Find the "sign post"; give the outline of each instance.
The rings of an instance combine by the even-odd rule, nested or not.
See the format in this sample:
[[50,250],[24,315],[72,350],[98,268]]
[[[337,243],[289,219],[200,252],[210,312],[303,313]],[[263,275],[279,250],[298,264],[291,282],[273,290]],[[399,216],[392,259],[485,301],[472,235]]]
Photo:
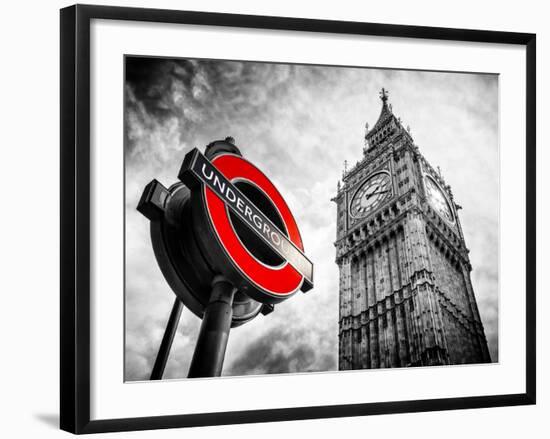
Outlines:
[[183,303],[176,297],[168,320],[163,338],[151,373],[150,380],[158,380],[162,379],[169,354],[181,315],[183,308]]
[[236,289],[224,278],[220,276],[214,279],[210,301],[205,311],[194,353],[191,363],[188,375],[189,378],[200,377],[213,377],[221,375],[224,358],[230,330],[233,313],[232,307]]

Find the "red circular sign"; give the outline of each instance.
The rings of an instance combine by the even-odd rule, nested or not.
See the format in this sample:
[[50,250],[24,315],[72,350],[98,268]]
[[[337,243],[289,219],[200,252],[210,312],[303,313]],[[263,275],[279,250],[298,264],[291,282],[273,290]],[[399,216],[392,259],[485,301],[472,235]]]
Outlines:
[[[299,290],[305,278],[291,265],[285,261],[277,266],[270,266],[257,259],[244,245],[235,231],[225,203],[213,190],[204,184],[203,188],[208,216],[219,241],[226,253],[233,262],[236,268],[258,288],[268,294],[281,299],[287,298]],[[273,204],[285,226],[288,238],[299,250],[303,252],[303,245],[297,224],[288,206],[282,196],[273,184],[258,168],[242,157],[232,154],[223,154],[215,157],[211,162],[230,182],[241,181],[249,182],[261,190]]]

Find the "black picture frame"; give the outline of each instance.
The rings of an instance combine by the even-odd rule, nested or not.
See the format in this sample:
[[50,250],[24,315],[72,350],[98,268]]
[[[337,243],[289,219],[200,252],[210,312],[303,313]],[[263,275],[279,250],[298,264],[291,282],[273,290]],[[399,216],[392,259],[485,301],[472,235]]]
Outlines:
[[[536,317],[535,313],[536,277],[536,40],[536,34],[352,22],[167,10],[80,5],[61,9],[60,16],[60,105],[61,227],[60,350],[60,425],[62,429],[77,434],[90,433],[261,422],[412,412],[536,404]],[[510,44],[526,46],[526,189],[526,358],[526,393],[486,396],[274,409],[216,413],[187,414],[120,419],[90,420],[90,128],[90,23],[92,19],[123,20],[310,32],[316,32],[455,41]]]

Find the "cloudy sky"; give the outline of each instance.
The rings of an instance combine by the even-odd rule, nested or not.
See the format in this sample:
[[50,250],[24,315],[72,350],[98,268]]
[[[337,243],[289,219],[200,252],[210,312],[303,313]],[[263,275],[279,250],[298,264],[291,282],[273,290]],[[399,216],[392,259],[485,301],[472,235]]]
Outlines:
[[[413,138],[432,166],[439,166],[447,183],[451,185],[456,202],[464,207],[460,215],[473,267],[472,278],[493,361],[498,358],[498,77],[489,75],[217,61],[127,58],[125,94],[126,226],[126,380],[148,379],[174,298],[157,265],[150,242],[148,220],[135,210],[144,186],[154,177],[167,186],[176,181],[184,154],[194,147],[204,148],[211,141],[233,135],[242,152],[274,181],[295,215],[302,234],[307,255],[315,264],[315,289],[305,294],[300,293],[276,307],[275,312],[232,330],[227,350],[223,375],[234,375],[337,370],[338,292],[338,269],[334,261],[335,205],[331,202],[346,159],[351,165],[361,158],[365,123],[375,124],[380,111],[379,90],[383,87],[389,90],[394,113],[410,126]],[[190,311],[184,310],[165,373],[165,378],[186,378],[200,322]]]

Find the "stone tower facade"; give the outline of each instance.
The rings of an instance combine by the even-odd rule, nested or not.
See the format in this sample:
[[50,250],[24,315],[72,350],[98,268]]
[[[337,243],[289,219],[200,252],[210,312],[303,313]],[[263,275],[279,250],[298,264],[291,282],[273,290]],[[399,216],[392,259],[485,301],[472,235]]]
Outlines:
[[333,200],[337,205],[336,262],[340,270],[339,293],[339,370],[474,363],[483,363],[491,361],[470,278],[471,266],[458,214],[460,207],[454,202],[451,190],[442,177],[424,158],[415,144],[408,128],[404,129],[400,119],[393,114],[386,89],[381,91],[382,109],[377,122],[370,130],[367,125],[362,159],[350,169],[344,169],[343,179]]

